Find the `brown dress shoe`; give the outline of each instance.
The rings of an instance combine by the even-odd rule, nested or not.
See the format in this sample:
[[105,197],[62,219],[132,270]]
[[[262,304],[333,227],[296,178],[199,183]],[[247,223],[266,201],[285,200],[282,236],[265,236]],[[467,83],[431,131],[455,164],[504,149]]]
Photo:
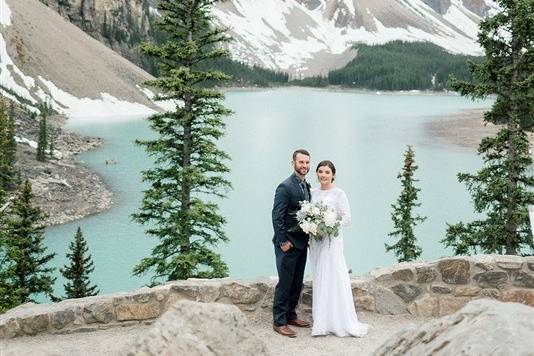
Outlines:
[[289,320],[288,323],[290,325],[298,327],[307,328],[311,327],[311,324],[308,322],[303,320],[297,319],[292,319],[294,320]]
[[286,325],[278,326],[273,324],[273,330],[282,335],[291,338],[295,338],[297,334]]

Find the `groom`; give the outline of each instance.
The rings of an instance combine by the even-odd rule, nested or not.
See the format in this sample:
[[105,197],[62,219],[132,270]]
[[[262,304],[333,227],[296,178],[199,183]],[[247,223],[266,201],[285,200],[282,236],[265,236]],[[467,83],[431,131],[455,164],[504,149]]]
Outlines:
[[274,234],[273,240],[276,259],[276,263],[279,279],[275,289],[273,307],[273,329],[283,336],[296,337],[296,333],[287,326],[310,327],[310,322],[298,319],[295,311],[301,292],[307,255],[308,237],[297,225],[296,214],[300,207],[299,202],[305,200],[310,200],[310,186],[305,180],[305,176],[309,172],[310,156],[307,150],[299,149],[293,153],[292,162],[294,173],[278,185],[275,194],[272,215]]

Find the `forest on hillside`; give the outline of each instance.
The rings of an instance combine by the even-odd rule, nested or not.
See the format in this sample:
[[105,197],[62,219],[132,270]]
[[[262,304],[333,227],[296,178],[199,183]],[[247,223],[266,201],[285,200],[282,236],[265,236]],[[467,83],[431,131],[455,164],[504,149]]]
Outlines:
[[462,80],[472,80],[467,61],[479,62],[481,57],[451,54],[440,47],[431,43],[423,42],[413,42],[396,41],[385,44],[372,46],[363,44],[355,45],[357,56],[343,68],[329,72],[327,77],[312,77],[297,81],[291,81],[295,85],[319,87],[330,85],[378,90],[439,90],[450,89],[447,83],[449,75],[453,75]]

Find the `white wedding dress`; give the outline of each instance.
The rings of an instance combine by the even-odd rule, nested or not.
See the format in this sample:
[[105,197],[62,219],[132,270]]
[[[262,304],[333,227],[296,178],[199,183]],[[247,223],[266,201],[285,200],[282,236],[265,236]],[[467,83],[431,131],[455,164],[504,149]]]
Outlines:
[[[343,252],[343,239],[342,228],[338,236],[317,241],[310,237],[310,254],[313,271],[313,294],[312,311],[313,325],[312,336],[332,334],[339,336],[350,336],[361,337],[367,334],[368,325],[358,321],[354,304],[349,275]],[[328,190],[312,189],[312,203],[322,201],[337,211],[342,217],[342,227],[349,225],[351,220],[350,209],[345,192],[339,188],[335,187]]]

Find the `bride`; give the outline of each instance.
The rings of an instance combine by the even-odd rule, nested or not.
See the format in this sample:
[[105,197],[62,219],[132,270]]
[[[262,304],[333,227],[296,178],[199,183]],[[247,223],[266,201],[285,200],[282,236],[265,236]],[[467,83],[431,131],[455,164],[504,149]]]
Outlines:
[[[313,272],[313,290],[312,313],[313,321],[312,336],[332,334],[339,336],[350,336],[361,337],[367,334],[368,325],[358,321],[353,300],[350,279],[343,252],[343,237],[341,229],[339,235],[320,240],[310,239],[310,249]],[[312,190],[312,204],[321,201],[335,209],[342,218],[342,227],[349,225],[351,218],[348,200],[344,191],[333,184],[336,171],[334,164],[327,160],[319,163],[316,170],[317,176],[321,186],[317,189]]]

